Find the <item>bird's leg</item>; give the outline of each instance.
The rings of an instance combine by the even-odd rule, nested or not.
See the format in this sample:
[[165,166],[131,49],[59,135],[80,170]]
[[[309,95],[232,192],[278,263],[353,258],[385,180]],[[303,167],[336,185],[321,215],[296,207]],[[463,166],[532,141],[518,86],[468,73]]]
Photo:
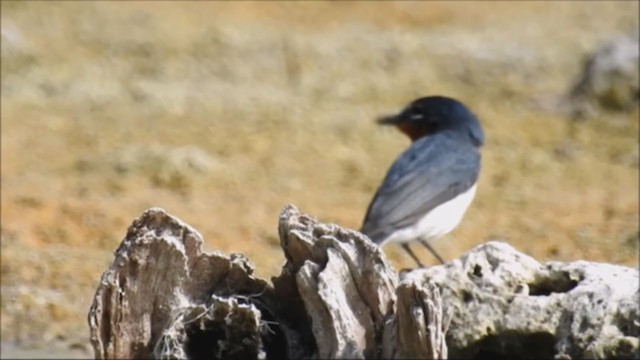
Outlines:
[[443,264],[445,263],[441,256],[438,254],[428,242],[422,239],[418,239],[419,242],[424,246],[439,260],[441,264]]
[[418,258],[413,252],[410,248],[408,243],[402,243],[401,245],[404,250],[410,255],[420,268],[424,268],[425,267]]

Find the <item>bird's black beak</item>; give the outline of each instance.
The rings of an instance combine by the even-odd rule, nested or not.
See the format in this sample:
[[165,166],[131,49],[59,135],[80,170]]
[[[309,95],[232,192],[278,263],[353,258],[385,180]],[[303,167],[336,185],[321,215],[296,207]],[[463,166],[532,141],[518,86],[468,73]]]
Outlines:
[[390,115],[379,117],[376,122],[380,125],[397,125],[403,121],[402,117],[398,114],[392,114],[394,115]]

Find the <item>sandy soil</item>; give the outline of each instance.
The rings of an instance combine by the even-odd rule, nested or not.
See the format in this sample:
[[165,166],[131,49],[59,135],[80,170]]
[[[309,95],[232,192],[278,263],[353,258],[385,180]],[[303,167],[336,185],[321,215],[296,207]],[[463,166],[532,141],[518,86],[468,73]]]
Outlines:
[[[284,260],[278,245],[276,222],[280,209],[289,202],[325,221],[358,229],[369,201],[390,163],[407,145],[407,140],[394,131],[374,126],[374,117],[395,110],[419,95],[442,94],[462,99],[479,115],[488,136],[478,194],[460,227],[435,245],[448,260],[489,239],[503,240],[541,260],[591,260],[638,266],[638,113],[606,113],[571,127],[566,117],[538,106],[565,93],[581,69],[584,56],[611,38],[638,29],[638,2],[512,2],[282,3],[270,4],[214,2],[175,3],[51,2],[2,2],[1,261],[1,335],[5,344],[2,357],[22,356],[14,351],[53,342],[86,350],[86,315],[99,277],[110,261],[130,222],[148,207],[159,206],[201,230],[209,250],[246,253],[263,277],[277,273]],[[384,251],[399,268],[413,264],[398,247],[388,246]],[[417,250],[426,263],[434,263],[428,253]]]

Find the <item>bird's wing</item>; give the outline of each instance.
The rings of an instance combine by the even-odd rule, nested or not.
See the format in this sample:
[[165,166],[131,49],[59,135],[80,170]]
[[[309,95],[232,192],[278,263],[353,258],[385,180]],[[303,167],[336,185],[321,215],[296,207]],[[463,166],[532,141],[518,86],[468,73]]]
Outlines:
[[478,177],[480,166],[480,154],[477,148],[465,142],[458,142],[449,134],[439,134],[416,141],[396,160],[389,170],[382,184],[368,208],[361,231],[377,243],[381,242],[394,231],[413,224],[426,214],[439,205],[454,198],[474,185]]

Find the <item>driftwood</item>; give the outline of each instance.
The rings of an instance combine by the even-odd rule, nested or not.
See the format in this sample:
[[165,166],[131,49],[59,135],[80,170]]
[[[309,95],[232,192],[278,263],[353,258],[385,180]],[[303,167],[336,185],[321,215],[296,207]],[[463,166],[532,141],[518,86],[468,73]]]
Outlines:
[[277,358],[446,358],[448,353],[455,358],[639,358],[640,313],[637,306],[640,295],[637,270],[621,266],[580,261],[572,263],[551,262],[543,264],[503,243],[489,242],[444,265],[404,272],[401,276],[387,263],[381,250],[362,234],[330,224],[323,224],[287,205],[280,216],[279,235],[286,262],[280,275],[267,282],[252,275],[253,268],[244,256],[201,252],[202,237],[196,230],[160,209],[149,209],[131,225],[125,238],[115,254],[115,260],[102,277],[89,313],[90,337],[97,358],[222,358],[226,359]]
[[89,313],[90,337],[97,358],[295,358],[445,358],[447,353],[441,299],[437,287],[409,282],[398,285],[398,274],[386,261],[381,250],[362,234],[333,225],[321,224],[289,205],[280,216],[279,233],[286,260],[281,275],[272,279],[273,286],[252,275],[253,269],[244,256],[202,253],[202,236],[193,228],[160,209],[148,209],[130,227],[124,240],[116,252],[114,262],[102,277]]

